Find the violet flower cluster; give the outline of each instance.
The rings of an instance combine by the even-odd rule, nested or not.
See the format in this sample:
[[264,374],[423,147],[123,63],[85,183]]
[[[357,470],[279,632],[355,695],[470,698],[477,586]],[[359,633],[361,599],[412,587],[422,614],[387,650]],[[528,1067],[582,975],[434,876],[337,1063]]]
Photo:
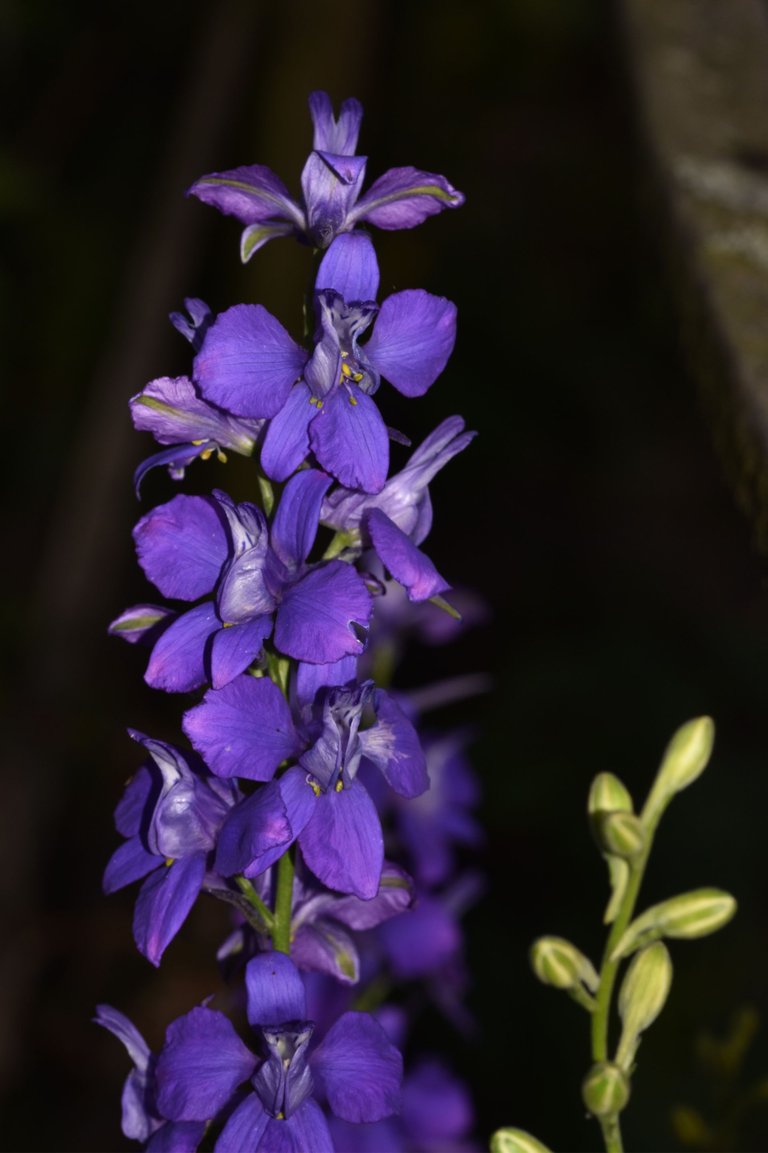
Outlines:
[[162,600],[128,607],[110,626],[113,633],[149,649],[145,680],[152,688],[186,695],[179,746],[131,731],[147,757],[126,787],[114,817],[121,838],[103,877],[107,893],[139,882],[133,925],[137,949],[158,966],[201,893],[229,903],[234,924],[218,955],[224,975],[244,986],[239,1027],[207,1001],[170,1024],[157,1054],[120,1011],[100,1005],[96,1020],[121,1040],[134,1063],[123,1092],[123,1133],[153,1151],[193,1152],[204,1141],[218,1153],[348,1150],[466,1150],[473,1115],[466,1089],[437,1058],[423,1056],[402,1078],[408,1014],[388,998],[398,981],[424,981],[439,1006],[466,1028],[460,916],[476,893],[477,881],[457,871],[457,852],[480,837],[472,812],[478,789],[464,755],[468,733],[420,736],[420,699],[387,688],[376,658],[401,651],[405,632],[415,627],[441,634],[448,584],[422,547],[432,526],[429,483],[473,438],[458,415],[444,419],[395,472],[390,467],[390,441],[410,442],[387,426],[377,398],[383,381],[406,397],[422,396],[442,374],[454,346],[457,310],[450,300],[411,288],[379,299],[379,262],[367,227],[407,229],[464,200],[444,177],[409,167],[392,169],[364,190],[366,158],[356,154],[362,107],[347,99],[336,118],[326,93],[309,96],[315,136],[296,199],[269,168],[253,165],[204,176],[189,193],[241,222],[243,261],[272,238],[292,236],[315,252],[308,312],[315,326],[302,344],[260,303],[237,304],[216,315],[195,297],[170,318],[193,351],[189,376],[155,378],[130,401],[133,423],[163,446],[136,470],[137,492],[148,470],[163,465],[177,481],[197,458],[226,460],[228,452],[254,458],[254,499],[238,502],[219,488],[207,496],[178,494],[141,517],[133,532],[139,564]]

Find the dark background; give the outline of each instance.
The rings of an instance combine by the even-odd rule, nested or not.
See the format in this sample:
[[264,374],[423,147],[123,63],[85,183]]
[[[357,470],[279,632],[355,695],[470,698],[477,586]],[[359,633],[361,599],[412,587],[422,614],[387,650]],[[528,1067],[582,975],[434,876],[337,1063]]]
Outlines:
[[[156,973],[134,950],[130,929],[134,891],[102,898],[100,873],[116,842],[110,813],[137,761],[126,724],[174,740],[182,703],[143,686],[144,655],[104,636],[108,620],[147,592],[134,561],[129,532],[140,512],[175,491],[163,475],[151,474],[139,507],[129,477],[151,443],[131,431],[126,400],[154,376],[187,371],[189,351],[165,319],[185,295],[202,295],[215,310],[257,299],[297,331],[307,252],[278,240],[240,267],[237,225],[182,195],[194,177],[215,169],[267,163],[295,190],[311,137],[305,97],[315,87],[365,103],[361,148],[371,177],[402,163],[445,173],[467,196],[466,206],[406,233],[376,233],[384,292],[418,285],[458,302],[461,333],[449,368],[425,399],[384,410],[416,442],[448,413],[461,412],[480,437],[433,485],[436,516],[429,551],[450,581],[479,589],[493,610],[492,621],[437,655],[415,651],[401,683],[468,669],[492,672],[493,693],[460,708],[481,732],[472,756],[484,789],[486,897],[466,918],[476,1037],[459,1036],[427,1009],[419,1036],[444,1052],[473,1087],[480,1140],[503,1123],[530,1129],[553,1148],[596,1149],[600,1141],[580,1102],[579,1084],[589,1062],[587,1021],[573,1004],[533,981],[526,958],[531,939],[544,932],[570,936],[597,960],[607,886],[583,816],[589,780],[601,769],[618,772],[641,801],[667,739],[682,721],[706,711],[717,720],[716,751],[710,770],[663,822],[644,891],[648,902],[707,883],[736,893],[740,915],[720,936],[672,946],[676,975],[669,1007],[643,1043],[625,1134],[629,1149],[675,1148],[670,1109],[682,1100],[722,1117],[730,1099],[696,1059],[703,1028],[725,1036],[733,1014],[750,1007],[765,1017],[766,800],[768,613],[765,567],[721,477],[678,337],[678,313],[666,282],[662,219],[641,152],[617,6],[605,0],[427,0],[349,5],[167,2],[101,6],[15,0],[0,10],[0,75],[9,127],[0,154],[5,438],[3,744],[0,892],[4,904],[0,972],[0,1081],[5,1097],[0,1139],[8,1150],[127,1149],[119,1130],[119,1090],[129,1065],[120,1044],[89,1023],[96,1002],[119,1005],[157,1048],[167,1023],[219,986],[213,955],[227,922],[225,910],[200,904]],[[247,464],[192,466],[189,485],[247,492]],[[747,1110],[728,1148],[766,1148],[768,1117],[758,1104]],[[743,1086],[768,1075],[766,1035],[760,1029],[743,1071]]]

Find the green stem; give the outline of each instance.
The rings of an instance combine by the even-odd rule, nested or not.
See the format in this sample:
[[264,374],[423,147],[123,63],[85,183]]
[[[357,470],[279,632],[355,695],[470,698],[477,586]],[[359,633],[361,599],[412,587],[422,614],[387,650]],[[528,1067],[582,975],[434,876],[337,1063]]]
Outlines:
[[273,924],[271,928],[273,949],[290,955],[292,901],[294,875],[295,869],[293,854],[290,850],[279,859]]
[[274,919],[272,914],[260,897],[249,880],[243,876],[237,875],[234,879],[241,891],[250,903],[258,912],[267,930],[271,932],[273,927]]

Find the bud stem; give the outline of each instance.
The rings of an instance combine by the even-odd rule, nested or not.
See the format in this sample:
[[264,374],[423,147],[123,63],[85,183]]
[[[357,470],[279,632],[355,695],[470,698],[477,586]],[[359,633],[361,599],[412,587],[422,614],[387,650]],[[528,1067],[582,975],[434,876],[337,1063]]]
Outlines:
[[273,923],[271,932],[274,950],[290,955],[290,949],[293,885],[295,869],[293,853],[292,849],[284,853],[278,864],[277,882]]

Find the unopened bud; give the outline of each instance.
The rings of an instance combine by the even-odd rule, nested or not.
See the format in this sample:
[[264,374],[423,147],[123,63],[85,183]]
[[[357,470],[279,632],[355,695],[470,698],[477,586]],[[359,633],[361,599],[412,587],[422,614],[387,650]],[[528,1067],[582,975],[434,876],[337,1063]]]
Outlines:
[[542,937],[535,941],[531,948],[530,958],[533,969],[539,980],[548,985],[565,990],[572,989],[581,984],[593,993],[598,988],[599,978],[592,964],[578,949],[567,940],[557,937]]
[[588,800],[588,812],[590,816],[601,813],[618,811],[631,812],[633,808],[632,798],[623,783],[613,773],[603,772],[595,777],[590,788]]
[[637,953],[630,964],[620,990],[618,1005],[623,1025],[622,1033],[616,1056],[616,1062],[625,1069],[630,1067],[634,1059],[641,1034],[650,1026],[660,1013],[667,999],[671,985],[673,970],[670,956],[666,947],[660,940]]
[[595,829],[599,844],[605,853],[628,860],[634,859],[645,848],[645,835],[642,823],[635,815],[629,812],[608,812],[598,816],[595,821]]
[[703,716],[690,721],[677,730],[668,745],[645,807],[644,816],[654,816],[662,811],[674,795],[695,781],[703,771],[709,761],[713,747],[715,730],[711,717]]
[[490,1138],[490,1153],[550,1153],[549,1149],[529,1133],[520,1129],[506,1127],[495,1132]]
[[598,1118],[616,1115],[628,1104],[630,1093],[629,1081],[621,1068],[611,1062],[602,1062],[593,1066],[582,1083],[582,1097],[589,1112]]
[[713,933],[728,923],[735,913],[737,906],[735,899],[729,894],[719,890],[706,888],[679,895],[648,909],[630,924],[613,951],[610,960],[614,961],[629,955],[637,949],[663,937],[685,939],[693,939]]

